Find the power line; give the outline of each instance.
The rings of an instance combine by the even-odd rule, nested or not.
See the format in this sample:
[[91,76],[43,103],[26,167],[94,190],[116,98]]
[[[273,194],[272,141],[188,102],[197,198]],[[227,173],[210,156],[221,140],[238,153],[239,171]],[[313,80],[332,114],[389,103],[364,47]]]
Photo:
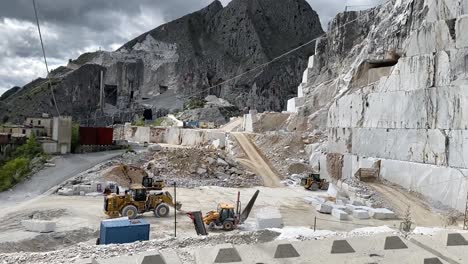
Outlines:
[[335,31],[341,28],[358,20],[360,18],[359,16],[354,19],[347,22],[335,28],[329,32],[326,32],[305,43],[278,56],[267,62],[255,67],[255,68],[251,69],[222,82],[204,89],[196,93],[191,94],[191,95],[179,97],[180,98],[189,98],[193,96],[194,95],[200,94],[206,91],[227,83],[257,70],[261,69],[278,60],[300,49],[313,43],[317,40],[327,35],[327,34],[331,34]]
[[37,11],[35,0],[32,0],[33,5],[35,14],[38,31],[41,44],[42,51],[45,64],[46,68],[49,85],[51,92],[55,108],[59,117],[60,117],[60,112],[56,101],[55,96],[53,89],[51,80],[45,51],[42,36],[39,21]]

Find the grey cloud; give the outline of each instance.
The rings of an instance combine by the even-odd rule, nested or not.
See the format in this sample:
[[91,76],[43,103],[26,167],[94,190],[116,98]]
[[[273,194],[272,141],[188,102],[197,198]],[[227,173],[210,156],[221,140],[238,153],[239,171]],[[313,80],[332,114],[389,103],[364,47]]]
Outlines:
[[[68,59],[75,58],[83,52],[96,50],[99,46],[108,51],[113,47],[120,45],[141,34],[164,23],[200,9],[212,2],[212,0],[36,0],[48,59],[56,64],[66,64]],[[36,27],[32,0],[2,0],[0,6],[0,67],[15,73],[0,72],[0,95],[3,89],[10,88],[15,85],[21,86],[35,78],[46,75],[42,63],[42,55]],[[383,0],[307,0],[318,13],[324,29],[329,21],[339,12],[343,11],[346,5],[356,5],[380,2]],[[221,0],[225,7],[231,0]],[[25,60],[31,63],[20,63]],[[9,26],[6,22],[14,24]]]

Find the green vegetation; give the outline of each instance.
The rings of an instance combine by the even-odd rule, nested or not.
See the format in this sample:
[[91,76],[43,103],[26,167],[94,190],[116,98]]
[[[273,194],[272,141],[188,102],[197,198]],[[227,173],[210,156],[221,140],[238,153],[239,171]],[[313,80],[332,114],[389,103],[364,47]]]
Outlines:
[[145,122],[144,118],[142,118],[133,122],[132,123],[133,126],[145,126]]
[[163,117],[159,117],[161,118],[157,118],[153,123],[154,126],[161,126],[162,124],[165,120],[165,118]]
[[73,154],[79,145],[79,127],[80,127],[79,123],[73,123],[72,126],[71,144],[71,151]]
[[82,65],[90,61],[100,54],[97,52],[87,52],[89,53],[85,53],[79,56],[76,60],[72,61],[72,62],[77,64]]
[[24,178],[28,176],[31,171],[31,161],[35,158],[40,156],[43,154],[42,149],[40,145],[37,141],[35,137],[31,137],[26,143],[16,149],[12,156],[0,167],[0,191],[3,191],[22,181]]
[[184,110],[189,110],[193,109],[202,108],[205,106],[206,102],[206,100],[197,98],[191,98],[184,106]]

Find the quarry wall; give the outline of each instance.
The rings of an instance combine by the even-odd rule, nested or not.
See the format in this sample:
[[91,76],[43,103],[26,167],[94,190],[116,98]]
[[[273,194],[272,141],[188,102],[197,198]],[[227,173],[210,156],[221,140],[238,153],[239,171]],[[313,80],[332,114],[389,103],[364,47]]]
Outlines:
[[[373,28],[361,42],[355,43],[350,55],[342,59],[344,66],[341,71],[313,62],[322,60],[329,48],[322,49],[317,45],[315,54],[311,59],[310,68],[304,72],[303,82],[298,88],[298,93],[304,96],[303,105],[297,106],[298,98],[291,98],[289,112],[300,112],[301,108],[316,109],[328,109],[326,129],[328,136],[326,151],[320,159],[321,168],[329,168],[321,176],[333,178],[337,174],[342,178],[354,177],[354,173],[360,168],[369,168],[380,159],[380,177],[408,189],[416,191],[437,202],[464,211],[467,190],[468,167],[468,37],[465,33],[468,29],[468,4],[466,0],[408,0],[404,1],[390,1],[375,12],[385,16],[366,21]],[[371,68],[364,75],[362,65],[370,60],[384,62],[390,50],[398,50],[397,63],[391,67]],[[330,154],[340,154],[343,161],[330,170]],[[329,105],[317,98],[317,94],[327,98],[334,97]],[[407,32],[399,39],[394,39],[395,32]],[[326,93],[322,87],[329,88]],[[379,46],[379,41],[385,45]]]

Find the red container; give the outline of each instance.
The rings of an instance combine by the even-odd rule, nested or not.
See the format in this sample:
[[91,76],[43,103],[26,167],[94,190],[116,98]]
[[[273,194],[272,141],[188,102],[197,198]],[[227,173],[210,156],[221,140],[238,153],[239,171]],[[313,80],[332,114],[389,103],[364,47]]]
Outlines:
[[113,128],[100,127],[94,128],[96,127],[80,127],[80,144],[83,145],[112,145],[113,143]]
[[97,141],[98,145],[112,145],[113,141],[113,128],[100,127],[95,129],[97,129]]

